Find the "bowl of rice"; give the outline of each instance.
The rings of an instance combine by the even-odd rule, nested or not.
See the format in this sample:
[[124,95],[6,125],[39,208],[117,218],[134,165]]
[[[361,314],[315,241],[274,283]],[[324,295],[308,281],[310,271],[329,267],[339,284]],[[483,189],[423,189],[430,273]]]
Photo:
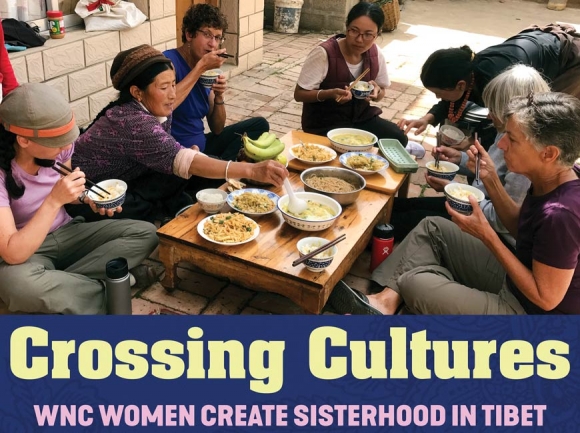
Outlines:
[[333,225],[342,212],[342,207],[337,201],[325,195],[309,192],[295,192],[296,197],[307,201],[307,209],[298,215],[291,213],[288,208],[289,198],[287,194],[279,198],[278,207],[286,223],[295,228],[306,231],[318,231],[326,229]]
[[[374,90],[374,86],[372,84],[365,81],[360,81],[352,87],[351,91],[354,97],[358,99],[364,99],[368,97],[372,92]],[[352,85],[352,82],[349,84]]]
[[439,161],[439,165],[437,168],[435,165],[435,161],[428,161],[425,166],[427,170],[429,175],[438,178],[451,181],[453,180],[459,170],[459,166],[455,164],[448,161]]
[[310,165],[317,165],[326,163],[332,161],[337,157],[337,153],[331,148],[320,144],[310,143],[303,143],[292,146],[289,150],[290,155],[304,163]]
[[456,146],[460,144],[465,138],[465,134],[459,129],[453,126],[449,125],[442,125],[439,130],[440,134],[440,138],[443,144],[449,146]]
[[469,200],[469,196],[473,194],[479,204],[485,197],[483,192],[477,188],[470,185],[455,183],[450,183],[444,187],[444,192],[447,200],[451,207],[458,212],[467,215],[471,214],[473,212],[473,208]]
[[[110,179],[96,183],[100,188],[91,187],[88,192],[87,196],[94,202],[97,208],[114,209],[123,204],[125,200],[127,185],[124,181],[116,179]],[[107,195],[100,189],[101,188],[107,191]],[[102,197],[96,194],[97,192],[104,197]]]
[[325,195],[337,201],[340,205],[345,206],[354,203],[359,196],[361,191],[366,187],[366,181],[361,175],[351,170],[339,167],[314,167],[306,170],[301,173],[301,178],[306,192],[313,192]]
[[205,212],[209,214],[214,214],[219,212],[222,208],[226,202],[228,194],[224,191],[219,189],[213,188],[207,188],[209,189],[204,189],[197,192],[196,197],[197,201]]
[[[337,246],[335,245],[307,260],[303,263],[307,269],[313,272],[321,272],[331,264],[335,255],[337,254],[338,250]],[[316,249],[326,244],[331,241],[318,237],[306,237],[301,239],[297,243],[297,247],[300,257],[310,253]]]
[[340,153],[351,152],[355,151],[364,152],[370,151],[379,139],[373,134],[364,130],[353,128],[337,128],[331,130],[327,133],[327,137],[330,141],[333,149]]
[[199,79],[202,85],[207,88],[211,88],[217,79],[219,75],[220,75],[224,72],[220,69],[214,69],[206,71],[200,76],[200,78]]
[[262,189],[251,188],[232,191],[227,197],[227,203],[234,210],[249,216],[261,216],[276,212],[279,196],[273,192]]

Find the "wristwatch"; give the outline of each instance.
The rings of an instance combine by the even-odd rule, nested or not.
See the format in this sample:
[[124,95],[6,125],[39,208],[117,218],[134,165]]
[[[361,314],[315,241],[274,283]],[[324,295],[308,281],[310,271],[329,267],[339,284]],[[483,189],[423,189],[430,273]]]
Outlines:
[[88,194],[88,190],[84,190],[78,197],[79,202],[85,204],[85,201],[84,201]]

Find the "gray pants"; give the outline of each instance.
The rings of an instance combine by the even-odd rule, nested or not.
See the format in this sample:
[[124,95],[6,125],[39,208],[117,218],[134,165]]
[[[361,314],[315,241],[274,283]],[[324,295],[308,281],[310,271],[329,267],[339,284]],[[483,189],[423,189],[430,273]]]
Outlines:
[[147,222],[130,220],[105,220],[86,224],[82,218],[77,217],[68,224],[49,234],[36,253],[25,262],[18,265],[10,265],[0,259],[0,297],[12,311],[44,313],[81,314],[99,314],[106,313],[106,309],[103,283],[99,280],[105,279],[105,266],[108,261],[117,257],[124,257],[128,262],[130,269],[138,265],[154,250],[158,242],[155,226]]
[[389,287],[399,293],[403,299],[408,310],[415,314],[476,314],[480,315],[497,314],[525,314],[524,309],[508,289],[505,283],[506,272],[488,248],[478,239],[461,231],[456,224],[442,217],[425,218],[403,241],[394,251],[373,273],[371,279],[384,287]]

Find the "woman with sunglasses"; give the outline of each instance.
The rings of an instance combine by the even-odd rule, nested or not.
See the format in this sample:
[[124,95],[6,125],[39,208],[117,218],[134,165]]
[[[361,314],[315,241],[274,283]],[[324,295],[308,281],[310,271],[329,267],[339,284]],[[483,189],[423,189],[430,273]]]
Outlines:
[[[226,50],[220,47],[225,39],[223,35],[228,25],[226,18],[217,7],[207,4],[196,4],[189,8],[183,17],[182,28],[182,45],[176,49],[171,49],[164,52],[174,65],[177,83],[175,107],[173,112],[172,135],[182,146],[189,148],[195,147],[206,154],[226,160],[235,160],[241,147],[240,135],[246,133],[252,138],[257,138],[264,132],[269,130],[269,123],[262,117],[251,118],[225,127],[226,113],[224,96],[227,86],[225,76],[220,74],[210,90],[205,88],[198,80],[205,71],[221,67],[225,60],[222,56]],[[205,135],[203,120],[205,116],[211,132]]]
[[[372,3],[361,2],[355,5],[348,14],[346,24],[346,34],[339,34],[329,39],[316,48],[308,55],[298,79],[294,94],[295,101],[303,102],[302,119],[302,128],[306,132],[325,136],[329,130],[340,127],[352,127],[368,131],[380,138],[396,138],[405,146],[408,140],[404,133],[393,123],[380,117],[382,111],[379,107],[371,105],[370,101],[377,102],[382,100],[390,83],[387,73],[385,60],[375,41],[379,35],[384,22],[384,15],[380,7]],[[347,89],[350,83],[368,67],[371,71],[361,79],[375,86],[372,92],[365,100],[355,99]]]

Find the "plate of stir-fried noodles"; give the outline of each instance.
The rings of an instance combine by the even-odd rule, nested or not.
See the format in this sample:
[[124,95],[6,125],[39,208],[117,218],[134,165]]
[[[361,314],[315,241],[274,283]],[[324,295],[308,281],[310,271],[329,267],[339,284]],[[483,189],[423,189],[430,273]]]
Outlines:
[[197,226],[198,232],[204,239],[217,244],[231,246],[244,244],[257,238],[260,232],[259,226],[256,222],[242,214],[237,213],[221,213],[209,216],[200,221]]
[[228,205],[234,210],[250,216],[259,216],[269,214],[275,212],[277,209],[278,195],[270,191],[256,188],[247,188],[234,191],[229,194],[227,198]]

